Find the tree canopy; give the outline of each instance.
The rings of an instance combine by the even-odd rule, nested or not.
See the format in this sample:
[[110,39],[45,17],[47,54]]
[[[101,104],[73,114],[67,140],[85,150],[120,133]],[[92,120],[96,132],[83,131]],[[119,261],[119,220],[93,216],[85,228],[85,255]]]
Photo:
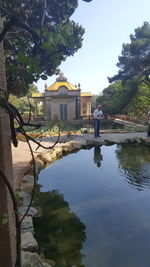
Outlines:
[[102,104],[104,113],[115,114],[121,113],[124,112],[126,107],[132,99],[138,90],[138,83],[135,81],[127,81],[129,82],[125,84],[127,85],[123,85],[121,81],[119,81],[114,83],[113,83],[103,90],[102,95],[103,96],[99,96],[96,101],[98,106],[98,104]]
[[[58,71],[58,67],[62,61],[66,59],[66,57],[72,55],[81,47],[83,38],[84,30],[82,27],[70,19],[71,16],[77,7],[78,5],[78,0],[60,0],[62,1],[54,0],[22,0],[21,2],[18,0],[4,0],[0,5],[0,10],[4,23],[4,28],[0,35],[0,40],[4,39],[4,46],[6,62],[6,66],[7,86],[9,91],[18,94],[23,91],[24,95],[28,89],[28,85],[40,78],[45,79]],[[89,3],[92,0],[82,0]]]
[[118,81],[118,80],[125,81],[134,78],[139,78],[143,80],[148,84],[150,84],[150,76],[149,78],[150,70],[150,25],[148,22],[144,22],[142,26],[135,29],[135,33],[130,35],[130,38],[131,42],[127,44],[123,44],[122,49],[121,56],[118,57],[118,63],[116,64],[119,69],[118,74],[110,78],[108,78],[110,83],[111,82]]

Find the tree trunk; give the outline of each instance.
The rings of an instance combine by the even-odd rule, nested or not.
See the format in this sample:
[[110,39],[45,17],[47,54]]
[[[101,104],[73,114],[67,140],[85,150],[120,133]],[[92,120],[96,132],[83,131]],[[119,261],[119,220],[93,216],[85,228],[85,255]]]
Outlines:
[[[12,202],[8,191],[5,184],[0,175],[0,266],[14,267],[16,259],[16,236],[15,223],[15,219]],[[12,158],[11,148],[10,131],[8,113],[0,107],[0,169],[5,175],[13,186],[13,179]],[[6,83],[5,66],[3,48],[3,44],[1,41],[0,46],[0,97],[4,97],[6,90]],[[0,33],[2,28],[1,25],[1,17],[0,20]],[[6,218],[6,220],[8,215],[8,222],[2,219]]]

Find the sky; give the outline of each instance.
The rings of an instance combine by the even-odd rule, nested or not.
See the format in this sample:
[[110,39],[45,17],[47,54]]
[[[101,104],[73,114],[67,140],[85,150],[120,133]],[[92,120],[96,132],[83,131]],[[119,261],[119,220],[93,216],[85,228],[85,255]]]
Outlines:
[[[100,94],[109,84],[107,77],[111,77],[117,73],[118,69],[116,65],[118,57],[121,53],[123,43],[130,43],[130,34],[133,34],[135,29],[140,26],[141,27],[144,21],[150,22],[150,0],[94,0],[89,3],[79,0],[79,5],[78,7],[72,16],[71,19],[80,24],[85,28],[84,38],[82,48],[72,56],[67,58],[59,67],[64,74],[68,81],[75,85],[76,84],[81,83],[81,90],[84,92],[90,92],[93,94]],[[37,85],[40,92],[44,91],[45,81],[49,87],[56,80],[57,76],[53,75],[46,81],[39,80]]]

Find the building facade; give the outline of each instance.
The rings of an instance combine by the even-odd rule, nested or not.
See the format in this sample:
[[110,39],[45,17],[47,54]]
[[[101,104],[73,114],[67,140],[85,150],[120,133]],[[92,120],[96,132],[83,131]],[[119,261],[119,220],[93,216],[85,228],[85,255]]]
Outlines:
[[64,77],[63,73],[61,73],[58,78],[57,78],[55,83],[48,87],[45,84],[45,92],[43,93],[34,93],[33,92],[32,97],[34,100],[34,104],[35,108],[34,111],[34,115],[35,119],[38,118],[38,105],[40,105],[42,110],[44,119],[48,121],[56,119],[63,120],[75,120],[80,119],[83,117],[89,117],[91,114],[91,100],[92,96],[91,93],[82,93],[80,87],[80,85],[76,86],[72,85],[71,83],[66,80],[68,79]]

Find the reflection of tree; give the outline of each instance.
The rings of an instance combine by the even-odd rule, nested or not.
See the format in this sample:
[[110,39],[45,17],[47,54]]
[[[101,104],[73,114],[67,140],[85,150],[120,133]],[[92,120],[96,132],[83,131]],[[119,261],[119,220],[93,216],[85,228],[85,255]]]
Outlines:
[[101,150],[100,146],[95,146],[94,149],[94,156],[93,160],[95,164],[96,164],[98,168],[101,166],[101,162],[103,159],[102,155],[101,154]]
[[36,238],[38,242],[41,251],[45,257],[51,259],[55,261],[57,267],[72,267],[70,266],[79,267],[83,267],[82,262],[83,255],[81,252],[82,247],[82,243],[84,242],[86,237],[85,232],[85,226],[73,212],[71,212],[68,203],[64,199],[63,195],[58,193],[58,191],[54,190],[50,192],[38,192],[36,201],[36,205],[40,206],[42,210],[42,217],[36,218],[34,221],[34,225],[36,234]]
[[128,182],[132,185],[138,190],[143,190],[144,187],[150,186],[150,174],[149,176],[150,170],[150,149],[148,146],[140,145],[130,145],[132,144],[128,145],[118,146],[116,152],[117,157],[119,161],[120,169],[121,171],[127,179]]

